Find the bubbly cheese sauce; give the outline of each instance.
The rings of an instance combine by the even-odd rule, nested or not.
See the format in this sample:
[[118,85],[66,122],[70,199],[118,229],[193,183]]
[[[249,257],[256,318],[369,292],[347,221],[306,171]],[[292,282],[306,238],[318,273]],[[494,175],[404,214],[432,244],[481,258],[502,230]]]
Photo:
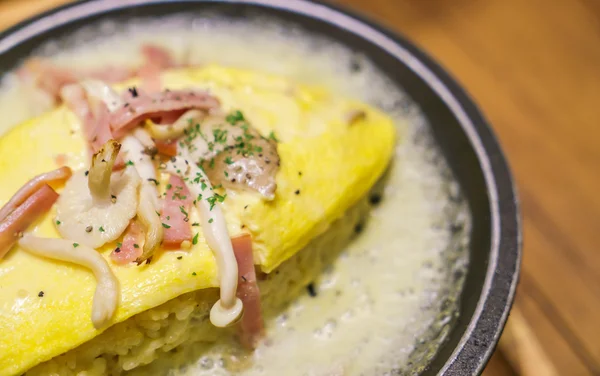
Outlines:
[[[363,55],[289,24],[282,25],[267,19],[222,22],[205,13],[201,17],[188,14],[161,20],[142,19],[126,23],[102,23],[76,32],[67,38],[49,43],[34,54],[50,56],[59,64],[83,67],[100,67],[108,63],[132,65],[140,62],[136,47],[145,42],[162,44],[172,49],[180,61],[199,64],[211,62],[281,74],[303,82],[324,84],[342,95],[364,100],[385,110],[396,120],[400,136],[394,160],[387,177],[382,197],[373,197],[374,208],[369,218],[356,228],[357,236],[342,254],[306,292],[274,320],[267,322],[268,340],[255,351],[251,367],[242,372],[248,375],[392,375],[414,373],[424,366],[444,337],[456,316],[456,298],[460,292],[467,261],[467,247],[470,224],[468,209],[448,168],[428,133],[428,126],[418,107],[367,60]],[[48,104],[20,85],[13,74],[3,76],[0,92],[0,133],[48,108]],[[229,375],[236,360],[224,349],[228,344],[224,341],[185,367],[162,371],[174,375]]]

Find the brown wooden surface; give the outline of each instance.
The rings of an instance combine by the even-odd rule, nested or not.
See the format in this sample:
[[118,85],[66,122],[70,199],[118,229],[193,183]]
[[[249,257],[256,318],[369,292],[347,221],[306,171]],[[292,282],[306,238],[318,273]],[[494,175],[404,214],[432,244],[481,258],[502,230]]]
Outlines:
[[[600,194],[600,19],[600,2],[593,0],[337,0],[360,11],[407,35],[438,60],[467,88],[492,123],[503,145],[518,182],[524,216],[525,246],[521,282],[518,290],[516,307],[497,352],[485,373],[486,376],[523,375],[600,375]],[[0,30],[24,18],[67,0],[0,0]]]

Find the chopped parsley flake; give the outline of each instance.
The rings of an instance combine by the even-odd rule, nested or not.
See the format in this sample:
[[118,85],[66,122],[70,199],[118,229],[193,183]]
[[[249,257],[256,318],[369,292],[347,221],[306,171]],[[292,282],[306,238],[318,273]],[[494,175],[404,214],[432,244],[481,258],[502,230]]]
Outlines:
[[196,276],[198,274],[196,272],[192,272],[192,276]]
[[179,206],[179,208],[181,212],[181,213],[185,215],[185,217],[188,217],[188,214],[184,207],[185,206]]
[[208,221],[208,223],[213,223],[214,219],[213,221],[213,218],[210,218]]
[[276,141],[274,142],[279,142],[279,141],[276,137],[274,132],[272,130],[269,134],[268,138],[271,140]]
[[56,221],[56,225],[60,225],[61,223],[61,221],[57,220]]
[[168,190],[172,188],[172,185],[171,184],[167,184],[166,187],[167,191]]
[[225,163],[229,165],[233,163],[233,161],[230,156],[227,156],[225,159]]
[[137,243],[135,243],[133,244],[134,248],[137,248],[135,249],[139,248],[139,245]]
[[197,222],[195,222],[191,224],[193,225],[191,226],[197,226],[201,225]]
[[217,128],[213,130],[213,134],[215,142],[216,143],[225,144],[225,143],[227,139],[227,130],[222,130]]
[[117,242],[117,247],[120,247],[118,248],[122,247],[122,243],[121,242]]
[[231,124],[234,125],[239,122],[245,120],[244,117],[244,116],[241,111],[237,110],[231,113],[226,117],[226,121]]
[[198,241],[199,233],[196,233],[192,240],[192,244],[195,245],[199,242]]
[[126,162],[126,165],[131,166],[132,166],[135,164],[130,160]]
[[222,203],[225,199],[227,195],[226,194],[222,196],[217,193],[215,193],[214,196],[207,198],[207,201],[210,205],[210,210],[212,210],[216,204],[216,202],[220,202]]
[[73,247],[76,248],[80,245],[77,243],[73,243]]
[[104,226],[100,226],[99,229],[100,232],[105,232],[104,228],[102,227]]
[[165,223],[162,223],[162,225],[163,227],[168,229],[172,227],[171,226]]

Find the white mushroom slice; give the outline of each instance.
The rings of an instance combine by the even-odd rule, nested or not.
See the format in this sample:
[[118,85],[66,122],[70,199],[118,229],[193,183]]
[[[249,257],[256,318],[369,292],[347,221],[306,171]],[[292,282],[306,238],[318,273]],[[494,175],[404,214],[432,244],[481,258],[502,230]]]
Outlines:
[[[232,324],[239,318],[243,310],[243,305],[240,299],[236,297],[238,274],[238,268],[231,241],[224,216],[218,202],[224,200],[213,191],[210,182],[202,170],[182,157],[174,157],[166,164],[166,171],[178,175],[184,179],[188,188],[194,197],[203,197],[196,201],[196,206],[200,213],[202,220],[202,228],[207,242],[215,256],[220,278],[220,298],[211,309],[210,319],[214,326],[223,327]],[[186,154],[186,150],[181,151]]]
[[156,139],[161,140],[175,140],[182,136],[187,129],[196,121],[202,120],[205,116],[205,112],[198,110],[188,110],[182,115],[172,124],[156,124],[150,120],[146,121],[146,128],[151,135]]
[[112,167],[120,149],[120,144],[113,140],[109,140],[100,151],[93,156],[89,174],[83,171],[76,172],[68,181],[57,203],[57,228],[62,237],[81,243],[93,248],[97,248],[108,242],[116,240],[126,229],[130,221],[136,214],[138,203],[138,190],[141,180],[135,168],[128,166],[121,172],[112,173]]
[[144,147],[145,150],[151,149],[155,149],[156,145],[154,141],[148,132],[142,128],[138,127],[139,128],[136,128],[132,131],[132,135],[140,141]]
[[118,281],[104,258],[98,252],[91,248],[66,239],[40,238],[29,234],[25,234],[18,243],[22,248],[36,255],[58,260],[70,262],[91,269],[97,279],[97,284],[93,300],[91,319],[93,324],[96,328],[100,328],[111,319],[115,312],[119,301],[119,290]]
[[89,79],[81,82],[81,84],[87,93],[88,97],[94,97],[99,100],[105,103],[110,112],[112,112],[123,106],[124,106],[125,102],[112,88],[105,83],[99,80]]
[[141,186],[139,196],[139,205],[137,211],[138,218],[146,229],[145,234],[145,240],[142,255],[135,261],[139,264],[151,258],[155,251],[161,243],[163,238],[163,227],[160,218],[157,214],[160,208],[157,186],[156,171],[151,158],[144,150],[144,145],[134,136],[128,135],[122,139],[123,150],[128,160],[132,161],[133,165],[143,180]]

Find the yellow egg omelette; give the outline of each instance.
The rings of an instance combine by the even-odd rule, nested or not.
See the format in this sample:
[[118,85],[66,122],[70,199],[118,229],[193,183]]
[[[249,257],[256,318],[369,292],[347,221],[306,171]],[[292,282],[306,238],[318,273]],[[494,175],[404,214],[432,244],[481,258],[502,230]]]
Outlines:
[[[265,200],[252,192],[226,189],[227,197],[221,204],[230,236],[251,233],[254,263],[262,272],[269,273],[306,246],[312,239],[326,231],[328,226],[368,192],[383,173],[392,157],[396,138],[394,125],[390,117],[370,105],[336,96],[326,88],[299,84],[278,76],[212,65],[202,67],[170,70],[161,74],[162,85],[172,90],[185,89],[207,90],[218,99],[224,110],[240,110],[262,136],[276,134],[280,166],[276,176],[277,186],[273,200]],[[16,375],[90,341],[107,328],[96,329],[89,319],[96,281],[92,272],[79,266],[32,255],[15,245],[0,263],[0,375]],[[116,265],[108,256],[115,247],[114,242],[97,249],[107,261],[119,282],[120,300],[111,326],[191,291],[219,287],[219,270],[201,227],[193,227],[196,243],[186,250],[161,250],[151,264]],[[64,105],[15,127],[0,139],[0,205],[5,204],[21,186],[35,175],[57,168],[58,163],[64,163],[74,171],[87,170],[89,159],[79,118]],[[58,239],[54,207],[28,230],[35,235]],[[160,185],[164,187],[167,177],[164,173],[159,176]],[[135,80],[116,87],[122,89],[135,84]],[[193,212],[190,219],[196,220],[199,213]],[[63,186],[54,186],[59,195]]]

